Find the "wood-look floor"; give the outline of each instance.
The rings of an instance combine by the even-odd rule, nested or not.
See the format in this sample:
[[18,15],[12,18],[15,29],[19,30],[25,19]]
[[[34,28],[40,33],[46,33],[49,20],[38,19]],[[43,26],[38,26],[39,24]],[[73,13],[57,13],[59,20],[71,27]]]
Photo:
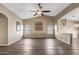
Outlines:
[[7,47],[0,47],[0,54],[3,55],[74,55],[79,54],[79,51],[77,50],[72,50],[71,47],[55,39],[23,39]]

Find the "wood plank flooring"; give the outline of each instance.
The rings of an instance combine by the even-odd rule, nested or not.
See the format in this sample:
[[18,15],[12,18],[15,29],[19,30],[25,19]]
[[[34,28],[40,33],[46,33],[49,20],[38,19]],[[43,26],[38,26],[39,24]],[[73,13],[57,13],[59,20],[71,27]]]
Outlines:
[[72,50],[70,46],[66,44],[64,44],[64,43],[59,41],[55,39],[23,39],[7,47],[0,47],[0,55],[75,55],[79,54],[79,50]]

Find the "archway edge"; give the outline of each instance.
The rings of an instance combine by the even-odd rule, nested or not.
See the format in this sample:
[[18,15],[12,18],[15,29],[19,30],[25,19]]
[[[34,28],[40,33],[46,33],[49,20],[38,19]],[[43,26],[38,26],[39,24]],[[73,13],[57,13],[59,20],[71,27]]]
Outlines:
[[7,18],[8,20],[8,16],[1,12],[0,13],[0,14]]

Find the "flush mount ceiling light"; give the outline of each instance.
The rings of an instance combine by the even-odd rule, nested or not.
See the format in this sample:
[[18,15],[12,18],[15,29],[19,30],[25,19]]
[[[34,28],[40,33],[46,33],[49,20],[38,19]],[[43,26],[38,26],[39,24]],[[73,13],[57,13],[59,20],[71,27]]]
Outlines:
[[39,3],[38,6],[38,10],[36,11],[31,11],[33,12],[37,12],[33,15],[35,16],[39,15],[40,16],[44,16],[44,13],[51,12],[50,10],[42,10],[42,7]]

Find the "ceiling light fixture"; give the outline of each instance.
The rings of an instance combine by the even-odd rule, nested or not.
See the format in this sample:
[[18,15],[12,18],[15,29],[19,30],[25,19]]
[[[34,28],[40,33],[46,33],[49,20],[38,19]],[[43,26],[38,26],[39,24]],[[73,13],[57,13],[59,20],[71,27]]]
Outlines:
[[51,12],[50,10],[42,10],[43,7],[42,7],[40,3],[38,5],[38,10],[36,11],[31,11],[33,12],[37,12],[33,15],[36,16],[44,16],[44,13]]

